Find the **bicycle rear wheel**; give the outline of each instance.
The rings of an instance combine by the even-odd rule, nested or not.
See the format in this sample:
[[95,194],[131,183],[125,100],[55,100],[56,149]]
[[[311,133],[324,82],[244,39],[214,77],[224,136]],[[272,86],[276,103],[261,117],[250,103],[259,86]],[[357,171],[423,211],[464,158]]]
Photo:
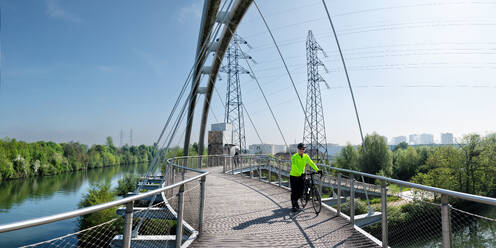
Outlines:
[[321,210],[322,205],[321,204],[321,196],[319,192],[316,187],[313,187],[312,198],[312,205],[314,209],[316,214],[319,214]]

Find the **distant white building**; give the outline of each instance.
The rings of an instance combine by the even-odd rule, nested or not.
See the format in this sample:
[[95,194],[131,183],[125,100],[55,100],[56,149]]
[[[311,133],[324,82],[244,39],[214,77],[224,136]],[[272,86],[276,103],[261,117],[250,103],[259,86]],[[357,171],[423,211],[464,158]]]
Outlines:
[[432,134],[423,133],[418,136],[418,140],[417,144],[434,144],[434,139]]
[[441,144],[453,144],[453,134],[451,133],[441,133]]
[[253,154],[275,154],[281,152],[286,152],[286,148],[285,145],[267,144],[253,144],[249,146],[249,152]]
[[418,141],[418,135],[416,134],[413,134],[409,135],[409,142],[408,142],[410,145],[414,145],[419,144]]
[[396,136],[398,137],[393,137],[391,143],[391,145],[397,145],[403,142],[407,142],[407,137],[405,136]]

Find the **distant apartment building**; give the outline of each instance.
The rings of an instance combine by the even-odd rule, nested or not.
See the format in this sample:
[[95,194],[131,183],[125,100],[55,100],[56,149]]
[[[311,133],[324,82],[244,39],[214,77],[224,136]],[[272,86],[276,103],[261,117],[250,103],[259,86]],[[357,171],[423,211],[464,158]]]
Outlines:
[[250,153],[255,154],[275,154],[281,152],[286,152],[286,148],[285,145],[267,144],[253,144],[249,146],[249,149]]
[[434,144],[434,139],[432,134],[423,133],[418,136],[418,139],[417,144]]
[[453,134],[451,133],[441,133],[441,144],[453,144]]
[[405,136],[396,136],[398,137],[393,137],[391,141],[391,145],[397,145],[403,142],[407,142],[407,137]]
[[409,142],[407,142],[411,145],[415,145],[418,144],[418,135],[416,134],[412,134],[410,135],[409,136]]

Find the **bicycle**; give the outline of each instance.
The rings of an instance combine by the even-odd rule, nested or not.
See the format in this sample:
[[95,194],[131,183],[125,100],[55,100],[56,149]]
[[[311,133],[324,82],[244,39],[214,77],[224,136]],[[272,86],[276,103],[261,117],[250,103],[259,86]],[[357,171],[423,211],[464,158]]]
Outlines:
[[313,171],[305,175],[310,175],[310,178],[305,177],[304,187],[304,191],[302,197],[300,197],[300,203],[303,209],[305,207],[309,200],[313,201],[312,202],[312,205],[314,209],[316,214],[319,214],[321,210],[321,197],[320,193],[315,185],[313,176],[317,174],[320,174],[321,179],[322,177],[322,173],[318,173]]

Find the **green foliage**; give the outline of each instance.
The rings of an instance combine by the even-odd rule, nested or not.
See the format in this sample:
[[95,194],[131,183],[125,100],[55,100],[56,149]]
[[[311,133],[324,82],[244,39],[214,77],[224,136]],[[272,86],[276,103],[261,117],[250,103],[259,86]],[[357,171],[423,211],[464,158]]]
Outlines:
[[[84,195],[78,205],[79,208],[89,207],[92,206],[108,202],[115,200],[115,196],[111,190],[109,184],[103,184],[101,185],[92,185],[88,193]],[[80,230],[88,228],[102,223],[110,220],[117,217],[116,212],[116,207],[107,209],[92,213],[81,217],[78,222]]]
[[336,166],[340,168],[348,169],[353,170],[358,170],[359,156],[358,151],[352,145],[348,144],[348,145],[344,147],[336,158]]
[[382,174],[387,176],[391,176],[392,172],[392,154],[387,145],[384,137],[374,133],[374,134],[365,136],[365,143],[366,151],[364,151],[362,146],[359,147],[360,157],[360,161],[359,166],[361,171],[372,174]]
[[403,141],[403,142],[400,143],[394,147],[393,151],[395,151],[403,149],[407,149],[409,147],[408,144],[409,143],[407,143]]
[[[113,237],[115,233],[119,232],[119,227],[123,224],[118,221],[113,222],[105,225],[97,229],[93,229],[82,233],[78,235],[79,240],[78,241],[80,247],[98,247],[92,240],[97,234],[100,242],[110,241]],[[110,184],[104,184],[102,185],[92,185],[88,193],[84,195],[78,206],[81,208],[93,206],[115,200],[116,197],[110,189]],[[80,231],[103,223],[111,220],[117,217],[116,210],[117,207],[114,207],[89,214],[81,216],[78,220],[78,225]]]
[[86,145],[75,142],[63,143],[57,144],[53,142],[47,142],[41,141],[32,143],[28,143],[7,138],[0,140],[0,180],[4,180],[42,175],[53,175],[66,172],[111,166],[122,164],[130,164],[146,162],[154,156],[154,147],[142,145],[138,147],[137,146],[117,148],[114,145],[111,137],[107,137],[107,145],[94,145],[89,148]]
[[[359,199],[356,199],[355,197],[354,201],[355,215],[357,215],[364,214],[368,212],[367,203]],[[347,201],[341,205],[341,211],[347,215],[350,215],[350,202],[349,200]]]
[[393,156],[394,160],[393,171],[393,177],[399,179],[408,181],[410,178],[414,176],[419,166],[420,157],[416,151],[413,147],[409,147],[405,149],[399,149],[394,152]]
[[117,195],[121,195],[119,196],[125,195],[129,192],[132,192],[136,190],[137,185],[139,181],[139,176],[132,174],[128,174],[130,175],[127,175],[123,178],[118,181],[118,185],[116,189],[116,190]]

